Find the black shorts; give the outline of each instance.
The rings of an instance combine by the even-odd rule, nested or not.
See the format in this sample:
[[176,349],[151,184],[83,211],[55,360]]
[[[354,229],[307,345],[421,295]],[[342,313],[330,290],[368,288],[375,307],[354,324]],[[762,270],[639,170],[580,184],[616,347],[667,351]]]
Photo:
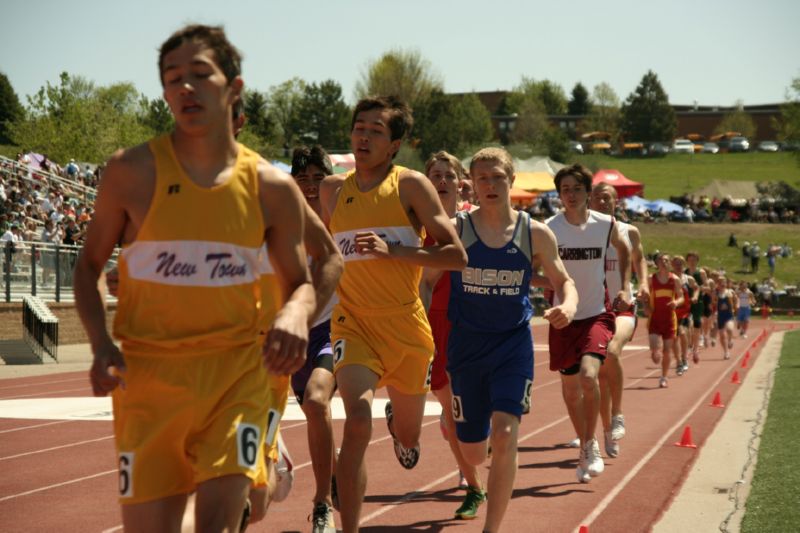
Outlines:
[[[559,373],[566,376],[575,375],[580,372],[581,362],[579,362],[574,365],[568,368],[564,369],[559,369]],[[598,354],[592,353],[588,353],[583,355],[591,357],[598,359],[602,365],[604,363],[605,357]]]

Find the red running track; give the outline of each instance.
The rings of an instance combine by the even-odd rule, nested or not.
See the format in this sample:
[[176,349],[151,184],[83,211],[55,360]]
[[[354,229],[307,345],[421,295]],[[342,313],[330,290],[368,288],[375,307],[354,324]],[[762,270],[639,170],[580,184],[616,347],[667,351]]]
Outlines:
[[[667,508],[699,451],[675,446],[686,425],[691,425],[695,443],[701,448],[725,410],[708,406],[717,391],[726,405],[739,387],[729,381],[734,370],[743,378],[750,368],[740,368],[743,355],[749,350],[752,362],[758,356],[766,334],[775,328],[769,322],[753,320],[749,339],[735,339],[731,360],[723,361],[720,347],[701,350],[701,364],[692,366],[684,377],[671,376],[669,389],[658,389],[659,368],[650,359],[645,328],[639,327],[623,358],[625,385],[623,404],[627,430],[618,459],[606,459],[606,471],[589,484],[579,484],[574,476],[578,452],[563,445],[575,436],[562,401],[558,374],[548,371],[546,350],[547,326],[535,326],[536,359],[532,409],[520,426],[518,475],[503,529],[509,531],[575,532],[583,523],[593,531],[647,531]],[[116,501],[117,481],[111,422],[0,418],[0,532],[26,531],[97,532],[121,530],[121,517]],[[384,420],[375,420],[372,442],[367,453],[369,480],[362,518],[363,532],[415,531],[481,531],[483,512],[472,522],[451,519],[464,494],[456,489],[458,471],[438,427],[438,416],[427,416],[423,423],[421,460],[415,469],[407,472],[396,461]],[[305,422],[286,422],[281,430],[295,462],[295,485],[287,501],[272,506],[265,521],[251,526],[249,532],[280,532],[309,531],[313,480],[307,448]],[[86,373],[64,373],[37,377],[0,380],[0,401],[24,398],[55,398],[91,396]],[[334,421],[337,442],[341,442],[342,420]],[[489,470],[480,468],[485,480]]]

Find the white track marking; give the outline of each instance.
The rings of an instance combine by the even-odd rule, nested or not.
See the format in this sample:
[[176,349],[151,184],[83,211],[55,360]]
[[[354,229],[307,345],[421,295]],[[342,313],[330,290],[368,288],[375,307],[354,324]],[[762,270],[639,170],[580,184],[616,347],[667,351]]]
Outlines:
[[[438,485],[451,478],[455,478],[460,471],[457,469],[421,487],[386,505],[366,516],[360,521],[359,526],[363,526],[367,522],[392,510],[396,507],[414,498],[420,494]],[[534,436],[564,422],[569,420],[568,414],[559,418],[523,436],[518,438],[518,444],[525,441]],[[636,380],[629,383],[628,385],[634,385],[643,380],[660,371],[657,369]],[[559,381],[553,381],[542,385],[542,387],[551,384],[561,382]],[[430,422],[424,425],[432,423]]]
[[16,494],[0,497],[0,502],[6,501],[52,489],[103,476],[111,474],[118,474],[118,470],[116,469],[111,470],[75,479],[38,488]]
[[70,422],[70,420],[59,420],[57,421],[34,425],[15,428],[12,429],[0,430],[0,434],[10,433],[13,432],[32,429],[48,426]]
[[9,400],[25,398],[38,397],[40,398],[47,394],[57,394],[71,392],[86,392],[89,387],[83,387],[81,388],[73,389],[69,389],[54,391],[49,391],[45,393],[30,394],[24,395],[18,395],[6,397],[0,397],[0,400]]
[[698,395],[698,399],[685,415],[669,429],[665,433],[648,452],[626,475],[618,484],[614,486],[600,502],[579,524],[589,526],[599,515],[603,513],[608,506],[615,498],[661,448],[668,438],[681,427],[691,415],[695,413],[699,406],[703,403],[708,401],[708,396],[719,384],[723,379],[728,377],[728,372],[738,364],[739,357],[731,358],[731,362],[725,370],[721,372],[719,378],[710,385],[703,393]]
[[78,381],[87,382],[89,377],[83,376],[79,378],[63,379],[64,380],[45,381],[32,383],[20,384],[5,386],[0,386],[0,391],[4,391],[12,389],[25,388],[37,386],[47,386],[59,383],[62,383]]
[[27,452],[10,456],[0,457],[0,461],[10,460],[13,459],[47,452],[92,443],[114,438],[113,435],[109,435],[95,439],[85,440],[59,446]]

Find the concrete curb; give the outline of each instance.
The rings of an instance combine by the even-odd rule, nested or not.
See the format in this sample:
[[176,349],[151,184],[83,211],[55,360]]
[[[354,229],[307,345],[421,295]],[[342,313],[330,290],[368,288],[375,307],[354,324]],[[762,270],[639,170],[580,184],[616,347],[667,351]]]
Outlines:
[[652,529],[656,533],[671,533],[677,531],[718,531],[738,533],[744,513],[745,505],[750,489],[762,432],[774,379],[774,375],[780,356],[784,332],[775,332],[770,335],[766,343],[733,399],[729,401],[723,399],[727,406],[723,415],[713,432],[708,438],[682,487],[668,509]]

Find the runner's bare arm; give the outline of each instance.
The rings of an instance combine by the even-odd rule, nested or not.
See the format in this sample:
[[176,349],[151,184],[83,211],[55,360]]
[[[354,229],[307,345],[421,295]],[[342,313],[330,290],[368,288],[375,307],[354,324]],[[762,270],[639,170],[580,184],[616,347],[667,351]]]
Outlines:
[[90,373],[90,380],[95,396],[104,396],[119,385],[125,386],[121,376],[112,374],[109,369],[114,366],[118,372],[124,372],[125,366],[122,355],[114,343],[106,327],[104,306],[97,284],[104,267],[115,247],[121,241],[129,217],[125,208],[126,190],[130,183],[137,181],[136,166],[128,161],[124,153],[119,152],[110,159],[105,169],[99,186],[94,215],[90,223],[86,240],[75,267],[74,278],[74,287],[77,311],[89,338],[94,358]]
[[321,182],[319,191],[320,199],[322,220],[326,227],[330,227],[330,222],[338,199],[339,193],[346,179],[344,174],[329,175]]
[[550,281],[561,304],[550,308],[546,310],[543,317],[550,322],[553,327],[560,329],[566,327],[573,319],[577,309],[578,295],[574,282],[567,272],[558,254],[557,243],[555,236],[547,226],[537,221],[530,221],[531,245],[535,260],[542,268],[545,275]]
[[631,304],[631,285],[631,250],[629,244],[620,236],[618,225],[613,223],[611,230],[610,239],[610,244],[616,248],[621,281],[621,287],[619,293],[615,296],[614,303],[616,310],[621,311],[627,310]]
[[679,279],[675,276],[673,276],[673,299],[669,302],[669,306],[674,309],[676,309],[682,306],[684,302],[683,291]]
[[305,229],[305,202],[299,189],[291,177],[262,161],[259,165],[260,188],[259,193],[266,230],[266,239],[271,261],[280,281],[285,304],[277,312],[264,344],[264,361],[267,368],[277,374],[290,374],[304,365],[308,338],[308,323],[316,308],[316,303],[303,240]]
[[357,233],[355,241],[358,252],[384,258],[390,258],[408,262],[425,267],[431,267],[447,270],[461,270],[466,266],[467,256],[450,219],[445,212],[434,188],[429,179],[419,172],[408,170],[401,174],[399,180],[400,199],[410,216],[415,219],[425,228],[427,232],[437,243],[429,247],[389,245],[373,232]]
[[343,258],[332,237],[319,217],[309,205],[305,203],[306,207],[305,232],[304,244],[311,259],[310,267],[316,302],[316,309],[309,321],[309,327],[318,318],[320,313],[330,300],[335,290],[344,267]]
[[643,249],[641,237],[639,230],[635,226],[630,225],[628,233],[631,245],[631,265],[633,270],[636,274],[639,286],[636,298],[642,303],[649,300],[649,284],[647,281],[649,277],[647,262]]

